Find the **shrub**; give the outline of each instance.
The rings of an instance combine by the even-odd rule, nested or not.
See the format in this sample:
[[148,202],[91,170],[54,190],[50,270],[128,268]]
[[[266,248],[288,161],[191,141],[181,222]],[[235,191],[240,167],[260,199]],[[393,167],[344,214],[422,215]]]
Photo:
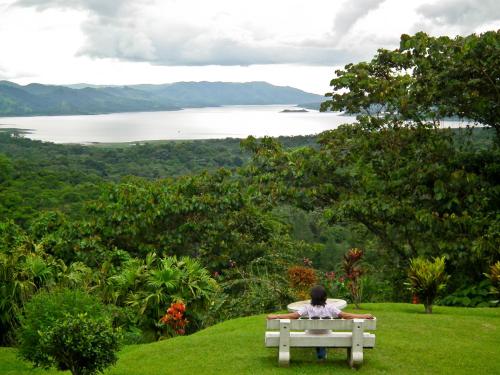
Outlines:
[[39,351],[44,357],[42,365],[49,366],[54,365],[60,370],[70,370],[73,375],[88,375],[101,372],[107,367],[115,363],[117,359],[116,353],[119,347],[119,336],[108,321],[96,319],[85,313],[74,315],[66,314],[64,318],[58,320],[44,332],[40,332]]
[[473,285],[462,288],[455,291],[451,294],[441,299],[438,304],[448,306],[478,307],[490,307],[490,302],[489,289],[491,286],[489,280],[484,280],[478,284]]
[[293,266],[288,269],[288,274],[290,285],[300,299],[305,299],[309,298],[309,294],[310,290],[317,282],[317,278],[315,270],[311,268],[302,266]]
[[280,310],[296,298],[293,294],[286,276],[286,272],[288,263],[284,263],[273,255],[269,255],[258,259],[243,267],[238,266],[225,270],[220,278],[223,291],[214,301],[209,311],[208,322],[212,323],[237,317],[257,314],[272,311]]
[[337,277],[337,273],[333,271],[329,271],[321,275],[320,284],[324,286],[328,296],[331,298],[339,298],[344,299],[348,297],[347,282],[344,276]]
[[418,296],[419,300],[424,303],[426,313],[432,313],[432,305],[435,299],[444,288],[450,276],[445,273],[445,257],[440,257],[434,258],[434,261],[430,261],[421,257],[411,259],[408,274],[409,281],[407,284],[410,290],[413,294]]
[[500,300],[500,261],[498,261],[490,267],[490,273],[485,275],[489,278],[490,282],[491,280],[491,285],[490,292],[494,297],[496,300],[493,301],[494,304],[498,304]]
[[35,246],[21,229],[11,221],[0,222],[0,345],[13,344],[15,328],[19,325],[17,317],[22,310],[24,304],[40,289],[52,283],[54,278],[54,270],[52,261],[39,246]]
[[119,340],[119,333],[112,328],[111,322],[105,307],[94,298],[80,291],[62,290],[51,294],[44,292],[40,293],[25,305],[24,314],[20,319],[21,325],[18,331],[19,353],[22,358],[32,362],[35,367],[49,368],[53,366],[60,370],[70,370],[73,375],[90,375],[102,370],[106,367],[115,363]]

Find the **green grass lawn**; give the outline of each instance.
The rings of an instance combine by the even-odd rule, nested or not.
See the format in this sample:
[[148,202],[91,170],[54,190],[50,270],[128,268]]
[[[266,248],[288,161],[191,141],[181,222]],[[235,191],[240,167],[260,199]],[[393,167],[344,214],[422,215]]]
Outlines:
[[[364,304],[362,312],[371,312],[378,318],[375,349],[365,351],[363,367],[357,372],[367,374],[500,374],[500,308],[477,308],[473,309],[435,306],[433,315],[423,314],[423,305],[395,304]],[[110,375],[211,374],[354,374],[345,361],[346,350],[329,350],[328,360],[323,363],[316,363],[314,349],[292,349],[290,368],[278,368],[277,349],[264,347],[265,315],[260,315],[228,321],[192,335],[144,345],[127,346],[121,351],[117,365],[104,373]],[[0,375],[25,374],[61,374],[56,371],[32,370],[30,364],[17,360],[15,348],[0,348]],[[361,312],[347,309],[350,312]]]

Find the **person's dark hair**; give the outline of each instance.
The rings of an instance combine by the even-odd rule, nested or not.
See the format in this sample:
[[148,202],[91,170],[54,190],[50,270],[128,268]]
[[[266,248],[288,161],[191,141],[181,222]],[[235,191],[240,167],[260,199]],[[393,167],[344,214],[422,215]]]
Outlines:
[[310,296],[311,294],[311,305],[316,306],[325,306],[326,304],[327,296],[326,291],[324,287],[320,285],[317,285],[311,289]]

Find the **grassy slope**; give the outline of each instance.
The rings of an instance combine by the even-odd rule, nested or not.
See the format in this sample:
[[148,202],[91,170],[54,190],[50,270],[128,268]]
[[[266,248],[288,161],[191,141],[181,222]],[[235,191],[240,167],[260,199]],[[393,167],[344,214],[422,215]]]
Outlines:
[[[500,309],[479,308],[475,309],[436,307],[433,315],[422,314],[423,307],[405,304],[365,304],[364,307],[378,317],[377,342],[375,350],[365,351],[365,362],[359,373],[376,374],[500,374]],[[265,326],[263,315],[225,322],[188,337],[182,337],[145,345],[130,346],[123,349],[117,365],[105,374],[142,374],[146,375],[159,374],[327,374],[352,374],[345,361],[345,350],[330,350],[327,363],[316,363],[312,349],[292,349],[292,360],[290,368],[278,368],[277,363],[277,349],[268,349],[263,346]],[[0,348],[0,374],[56,374],[56,371],[31,370],[29,365],[16,359],[14,349]]]

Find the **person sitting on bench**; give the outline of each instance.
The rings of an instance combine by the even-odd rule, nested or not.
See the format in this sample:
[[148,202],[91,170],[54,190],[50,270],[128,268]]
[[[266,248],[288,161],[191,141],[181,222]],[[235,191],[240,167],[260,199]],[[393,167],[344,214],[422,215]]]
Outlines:
[[[372,319],[374,318],[372,314],[355,314],[343,312],[333,305],[327,303],[327,296],[325,288],[321,285],[317,285],[311,289],[310,293],[311,299],[311,303],[304,306],[296,312],[285,314],[269,314],[266,319],[297,319],[301,317],[318,318],[331,318],[354,319]],[[326,359],[326,347],[316,347],[317,359],[322,360]],[[325,333],[321,330],[314,330],[314,332],[310,331],[310,333],[320,334]]]

